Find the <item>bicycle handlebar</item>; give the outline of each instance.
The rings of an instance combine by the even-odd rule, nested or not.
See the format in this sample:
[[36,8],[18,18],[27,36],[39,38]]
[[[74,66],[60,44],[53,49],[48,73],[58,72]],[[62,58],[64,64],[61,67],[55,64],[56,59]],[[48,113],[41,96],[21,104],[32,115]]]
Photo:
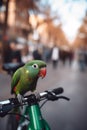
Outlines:
[[46,99],[52,101],[54,101],[60,99],[71,100],[67,97],[63,96],[57,96],[62,93],[63,93],[63,88],[57,88],[49,91],[45,91],[41,93],[40,92],[38,96],[37,96],[33,94],[26,96],[25,96],[22,104],[19,103],[17,98],[11,98],[7,100],[3,101],[0,102],[0,117],[2,117],[6,115],[8,115],[6,114],[14,108],[24,105],[28,104],[29,106],[32,101],[35,102],[33,101],[39,102]]

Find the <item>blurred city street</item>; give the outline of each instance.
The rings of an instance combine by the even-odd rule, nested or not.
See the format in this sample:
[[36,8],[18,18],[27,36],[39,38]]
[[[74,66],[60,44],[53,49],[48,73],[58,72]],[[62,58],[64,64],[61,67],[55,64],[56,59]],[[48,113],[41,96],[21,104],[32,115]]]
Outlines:
[[[63,87],[64,89],[64,93],[61,95],[64,95],[70,98],[70,100],[69,102],[61,99],[61,100],[54,102],[48,102],[47,105],[46,103],[42,109],[42,113],[44,118],[48,121],[52,129],[53,130],[87,130],[87,100],[86,102],[87,96],[87,73],[86,69],[85,72],[80,72],[79,70],[75,70],[70,66],[66,65],[66,66],[61,65],[63,64],[59,64],[58,68],[54,69],[53,70],[52,65],[50,62],[47,66],[47,76],[43,79],[39,79],[37,86],[37,91],[40,92],[45,91],[43,90],[51,89],[59,87]],[[0,74],[0,100],[4,100],[9,98],[13,96],[10,95],[10,76],[5,74]],[[0,118],[0,130],[6,130],[6,123],[8,116],[7,116],[3,118]]]
[[[52,130],[87,130],[87,100],[86,102],[87,96],[87,0],[27,0],[0,0],[0,101],[8,99],[15,96],[10,94],[11,88],[11,75],[15,72],[17,65],[21,66],[32,60],[41,60],[47,62],[47,74],[45,78],[38,81],[37,86],[36,92],[41,92],[55,88],[59,87],[63,87],[64,91],[63,95],[69,97],[71,101],[67,101],[62,99],[58,101],[54,102],[49,102],[44,105],[42,109],[42,114],[49,124]],[[26,92],[29,84],[31,90],[31,84],[35,85],[32,88],[36,87],[34,82],[32,83],[33,74],[34,70],[31,74],[28,66],[27,71],[19,70],[25,73],[21,74],[21,79],[25,79],[26,76],[28,80],[23,80],[23,82],[18,84],[15,86],[17,77],[12,83],[13,87],[18,87],[12,91],[17,91]],[[0,119],[0,130],[7,130],[8,120],[8,114],[6,116]],[[37,66],[40,71],[38,64],[32,64],[33,67]],[[35,81],[39,77],[35,77]],[[30,92],[25,93],[30,95]],[[23,88],[20,90],[20,86]],[[8,71],[9,75],[6,71]],[[38,72],[41,76],[40,72]],[[24,88],[22,87],[27,86]],[[20,73],[17,74],[20,75]]]

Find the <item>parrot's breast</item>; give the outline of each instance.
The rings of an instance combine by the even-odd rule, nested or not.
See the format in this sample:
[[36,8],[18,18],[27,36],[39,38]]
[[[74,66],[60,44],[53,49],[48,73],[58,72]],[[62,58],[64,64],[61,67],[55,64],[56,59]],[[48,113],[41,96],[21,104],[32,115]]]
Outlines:
[[23,95],[27,92],[30,91],[34,91],[36,89],[37,79],[37,78],[33,80],[29,78],[24,79],[20,80],[20,81],[17,86],[16,88],[18,92],[22,95]]

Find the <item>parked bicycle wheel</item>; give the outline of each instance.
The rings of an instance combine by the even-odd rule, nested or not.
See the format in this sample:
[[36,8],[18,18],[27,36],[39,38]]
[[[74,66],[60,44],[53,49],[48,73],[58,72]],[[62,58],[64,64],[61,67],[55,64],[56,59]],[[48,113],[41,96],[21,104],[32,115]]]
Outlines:
[[7,130],[17,130],[18,125],[18,121],[16,120],[16,116],[14,115],[9,115],[8,117],[7,126]]

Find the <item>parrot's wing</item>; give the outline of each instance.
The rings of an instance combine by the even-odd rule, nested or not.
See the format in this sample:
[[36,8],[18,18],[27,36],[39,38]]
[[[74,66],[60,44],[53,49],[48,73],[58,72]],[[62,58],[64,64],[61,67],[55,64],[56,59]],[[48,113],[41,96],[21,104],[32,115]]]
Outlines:
[[17,70],[14,74],[12,78],[11,87],[11,94],[15,93],[14,92],[14,90],[20,79],[21,73],[21,68]]

